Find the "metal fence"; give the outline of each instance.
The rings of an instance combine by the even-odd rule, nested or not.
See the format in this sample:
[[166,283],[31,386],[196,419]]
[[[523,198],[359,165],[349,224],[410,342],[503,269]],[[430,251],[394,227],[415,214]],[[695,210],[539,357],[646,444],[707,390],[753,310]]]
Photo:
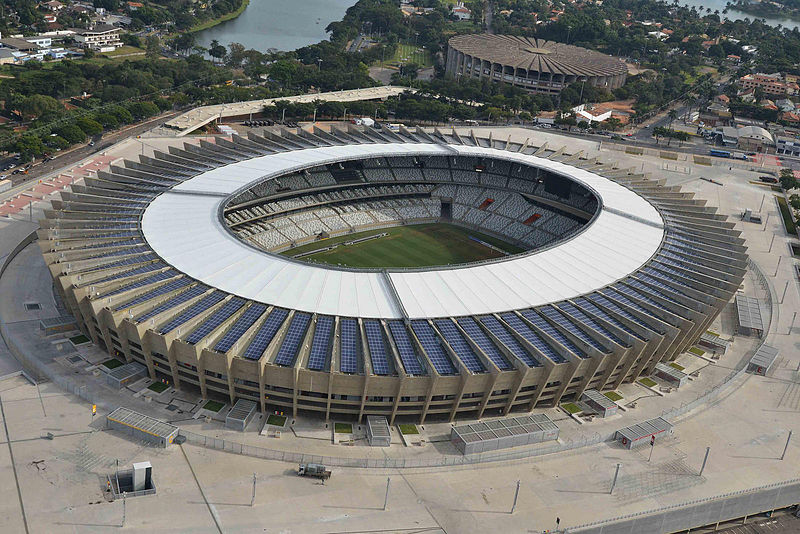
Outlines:
[[222,451],[259,458],[294,463],[319,463],[329,466],[361,468],[387,468],[392,469],[434,467],[466,465],[489,462],[524,459],[549,454],[579,449],[613,439],[613,434],[597,434],[585,435],[578,439],[568,439],[563,442],[525,450],[484,453],[465,456],[461,455],[443,456],[424,458],[352,458],[316,455],[262,448],[198,434],[181,429],[180,435],[185,437],[188,443]]
[[566,528],[564,533],[599,534],[614,534],[663,533],[676,532],[718,523],[788,507],[800,503],[800,478],[782,482],[681,503],[659,509],[621,516],[612,519]]

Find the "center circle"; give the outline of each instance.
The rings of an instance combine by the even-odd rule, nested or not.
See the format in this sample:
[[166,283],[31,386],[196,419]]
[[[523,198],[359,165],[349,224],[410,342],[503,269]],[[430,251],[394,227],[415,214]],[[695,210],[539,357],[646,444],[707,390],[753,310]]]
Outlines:
[[595,218],[601,204],[597,196],[584,184],[546,169],[490,157],[436,155],[378,157],[341,160],[267,177],[230,196],[220,212],[227,230],[251,247],[295,261],[319,264],[346,270],[442,269],[484,262],[497,262],[549,248],[578,234]]

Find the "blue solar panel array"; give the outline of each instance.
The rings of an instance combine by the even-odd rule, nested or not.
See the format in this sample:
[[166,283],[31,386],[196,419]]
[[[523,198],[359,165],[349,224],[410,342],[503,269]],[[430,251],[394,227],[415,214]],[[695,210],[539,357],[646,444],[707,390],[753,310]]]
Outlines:
[[617,291],[626,295],[637,297],[667,312],[677,316],[686,318],[683,314],[672,309],[668,308],[657,301],[652,297],[659,297],[664,298],[669,301],[672,300],[658,292],[649,288],[638,282],[628,279],[628,285],[618,284],[613,288]]
[[364,320],[364,325],[367,342],[369,349],[371,363],[374,374],[384,376],[391,374],[391,369],[385,343],[384,344],[383,329],[379,321],[375,320]]
[[[625,324],[614,317],[585,298],[582,297],[575,300],[575,304],[584,311],[602,319],[629,334],[643,341],[646,341],[646,339],[632,330]],[[608,300],[598,295],[597,298],[599,299]]]
[[215,345],[214,350],[220,352],[227,352],[233,345],[257,320],[264,312],[267,307],[262,304],[253,304],[239,317],[233,325]]
[[678,303],[676,300],[667,295],[674,294],[681,295],[691,300],[691,302],[697,302],[694,298],[687,295],[684,292],[666,284],[663,280],[669,280],[677,285],[682,285],[688,287],[679,282],[673,281],[667,276],[656,272],[656,276],[651,276],[640,273],[636,277],[643,282],[656,287],[668,300]]
[[330,316],[318,316],[307,365],[308,369],[315,370],[323,370],[331,352],[330,346],[332,333],[334,324],[334,318]]
[[208,318],[189,336],[185,339],[188,344],[195,344],[205,337],[240,309],[245,304],[244,300],[238,297],[234,297]]
[[501,315],[501,318],[515,331],[537,349],[545,356],[556,363],[563,363],[567,361],[566,358],[561,355],[540,336],[535,332],[516,315],[512,312],[508,312]]
[[285,366],[291,366],[294,362],[310,321],[311,315],[303,312],[296,312],[293,317],[290,323],[286,334],[274,361],[275,364]]
[[92,284],[99,284],[121,279],[158,270],[167,266],[160,262],[156,262],[130,270],[118,273],[108,277],[92,282]]
[[408,375],[415,375],[419,376],[427,374],[419,361],[404,323],[400,321],[389,321],[388,325],[405,371]]
[[617,336],[595,320],[589,315],[571,303],[565,302],[559,305],[559,307],[570,315],[574,319],[578,321],[587,328],[591,329],[621,346],[628,346],[625,342]]
[[136,322],[142,322],[152,318],[162,312],[182,304],[200,295],[209,289],[208,287],[203,285],[197,285],[156,307],[152,310],[136,318]]
[[[660,321],[665,321],[646,308],[640,305],[620,292],[609,289],[604,289],[600,291],[604,296],[615,299],[621,303],[638,311],[650,317],[652,317]],[[643,322],[637,317],[636,319],[639,323],[652,330],[662,333],[664,332]],[[643,300],[649,300],[642,297]]]
[[186,310],[168,322],[159,329],[159,333],[164,334],[168,333],[186,323],[220,302],[224,299],[225,293],[219,291],[215,291],[191,306]]
[[244,353],[245,359],[257,360],[261,358],[264,352],[284,321],[288,314],[288,310],[280,308],[275,308],[270,314],[261,326],[251,341],[247,349]]
[[420,343],[430,359],[432,364],[437,372],[442,375],[453,375],[458,373],[450,359],[445,353],[438,338],[430,325],[424,320],[415,320],[411,322],[411,326]]
[[138,296],[131,300],[117,306],[113,311],[117,311],[134,306],[147,301],[158,296],[163,295],[184,287],[192,283],[192,280],[186,277],[183,277],[170,282],[152,290],[146,292]]
[[466,340],[451,321],[447,319],[435,320],[435,323],[445,339],[456,354],[468,369],[475,373],[482,373],[486,371],[485,367]]
[[532,310],[526,310],[521,312],[523,316],[536,326],[549,335],[572,353],[582,358],[586,358],[586,354],[565,336],[538,314]]
[[670,296],[666,291],[669,290],[674,291],[659,282],[650,281],[652,285],[658,287],[658,289],[654,289],[654,288],[644,284],[636,279],[630,278],[625,281],[630,286],[635,288],[650,295],[660,297],[676,305],[682,306],[679,302]]
[[478,317],[482,324],[488,328],[490,332],[498,338],[512,353],[529,367],[538,367],[542,365],[527,352],[524,348],[510,332],[492,315]]
[[145,246],[137,246],[129,247],[125,246],[127,247],[119,250],[96,255],[88,256],[82,259],[96,259],[127,255],[136,254],[147,252],[149,248]]
[[340,372],[354,374],[358,372],[358,358],[360,350],[360,337],[358,334],[358,325],[355,319],[344,318],[340,320]]
[[514,368],[506,359],[495,344],[492,341],[483,331],[477,323],[472,317],[463,317],[456,320],[458,323],[471,339],[496,366],[501,370],[510,370]]
[[[651,267],[647,267],[640,272],[645,273],[650,276],[641,276],[644,281],[652,278],[660,281],[662,280],[666,280],[672,283],[686,288],[693,289],[693,288],[681,280],[680,277],[673,274],[666,274],[666,269],[657,270]],[[681,292],[669,286],[665,286],[670,288],[670,290],[681,293]]]
[[[610,352],[604,345],[590,336],[561,313],[551,306],[540,309],[540,313],[544,315],[551,320],[564,328],[583,342],[588,344],[599,351],[607,353]],[[560,333],[558,330],[553,327],[554,331]],[[570,341],[565,335],[564,340]]]
[[127,259],[113,262],[101,265],[86,269],[77,269],[78,272],[86,273],[128,265],[133,265],[158,258],[157,257],[154,252],[149,254],[139,254]]
[[109,297],[134,289],[145,286],[177,276],[178,272],[171,269],[166,271],[158,273],[152,276],[145,277],[135,282],[123,286],[117,289],[101,295],[101,297]]

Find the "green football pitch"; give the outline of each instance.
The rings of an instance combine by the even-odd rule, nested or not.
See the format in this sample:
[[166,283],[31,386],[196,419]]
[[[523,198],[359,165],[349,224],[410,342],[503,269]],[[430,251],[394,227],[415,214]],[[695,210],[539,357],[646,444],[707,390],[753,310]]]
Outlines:
[[[439,266],[503,257],[504,253],[475,240],[479,239],[501,250],[512,254],[519,253],[522,249],[497,239],[450,224],[435,223],[378,229],[322,240],[286,251],[281,254],[292,256],[317,250],[321,251],[299,258],[305,261],[330,264],[356,268],[411,268]],[[388,235],[349,245],[343,243],[371,236],[384,234]],[[335,248],[328,250],[320,250],[337,244]]]

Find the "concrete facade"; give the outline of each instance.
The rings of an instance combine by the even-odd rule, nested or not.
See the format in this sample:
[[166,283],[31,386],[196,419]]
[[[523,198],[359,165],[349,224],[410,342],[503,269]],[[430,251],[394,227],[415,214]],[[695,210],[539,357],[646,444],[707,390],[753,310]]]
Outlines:
[[[395,372],[385,377],[372,372],[363,318],[357,318],[360,343],[364,349],[363,372],[352,374],[338,372],[335,363],[340,357],[341,318],[335,317],[329,370],[317,371],[306,367],[320,315],[314,314],[303,334],[291,366],[274,363],[296,313],[292,309],[258,359],[246,359],[243,354],[276,307],[268,306],[223,353],[213,347],[257,303],[249,302],[208,331],[197,343],[185,339],[235,297],[229,295],[181,322],[180,327],[160,335],[159,329],[216,291],[192,281],[170,290],[168,284],[187,278],[146,251],[135,223],[125,221],[128,213],[152,198],[152,187],[163,188],[209,164],[212,157],[194,159],[160,156],[142,159],[134,173],[132,162],[90,179],[52,203],[39,232],[39,244],[59,292],[85,332],[100,347],[119,358],[144,364],[151,378],[166,380],[177,389],[194,387],[204,396],[223,397],[233,404],[239,398],[257,401],[263,414],[270,409],[315,412],[328,419],[333,416],[362,420],[368,415],[386,416],[391,425],[397,417],[416,420],[470,418],[521,412],[579,398],[586,389],[607,390],[652,372],[657,363],[672,360],[697,340],[739,287],[746,269],[743,242],[733,224],[691,195],[643,176],[541,146],[471,138],[477,144],[489,143],[499,149],[548,155],[604,175],[642,196],[670,218],[663,248],[646,267],[606,289],[568,301],[556,302],[533,311],[519,310],[494,316],[505,336],[477,321],[486,337],[513,366],[502,371],[452,317],[455,327],[487,370],[478,374],[469,370],[432,321],[428,321],[443,350],[456,366],[457,375],[438,374],[428,352],[411,327],[406,334],[426,371],[423,376],[406,374],[399,349],[385,319],[380,322],[388,357]],[[395,136],[410,142],[431,142],[435,136],[405,131]],[[304,146],[309,137],[286,131],[281,134],[286,144]],[[470,139],[437,133],[438,142],[469,143]],[[262,136],[258,142],[266,150],[288,150]],[[529,366],[514,353],[517,346],[540,364]],[[543,342],[558,354],[560,362],[549,358],[536,345]],[[353,134],[381,139],[379,133],[351,128]],[[256,142],[233,138],[245,150],[254,150]],[[534,333],[539,342],[520,333],[521,328]],[[103,222],[116,211],[117,222]],[[136,299],[162,287],[163,292]],[[147,321],[135,320],[148,313]]]

